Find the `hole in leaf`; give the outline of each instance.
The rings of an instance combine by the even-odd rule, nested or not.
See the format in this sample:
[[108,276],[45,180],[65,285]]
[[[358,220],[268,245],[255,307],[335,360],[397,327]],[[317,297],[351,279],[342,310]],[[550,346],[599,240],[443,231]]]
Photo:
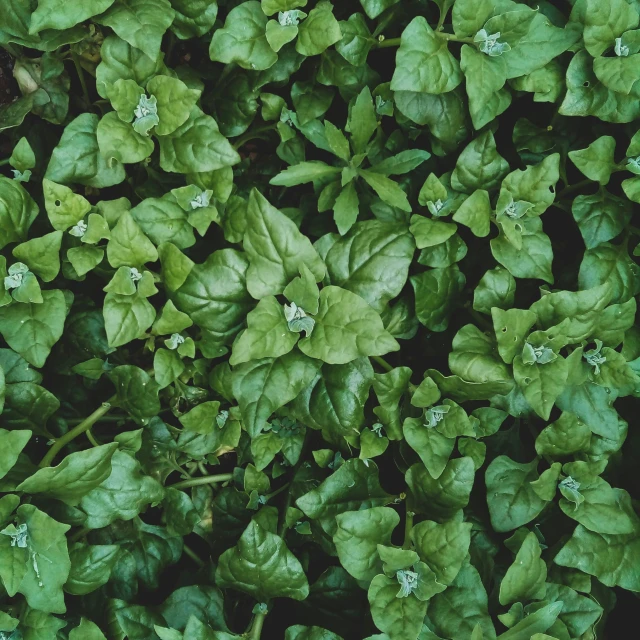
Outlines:
[[583,87],[588,87],[590,86],[590,82],[589,81],[585,81],[583,84]]
[[506,328],[508,327],[504,327],[500,330],[504,333],[506,333],[508,329]]
[[523,380],[524,383],[528,385],[529,383],[530,385],[531,379],[532,378],[527,377],[526,376]]
[[61,201],[59,200],[55,200],[54,204],[55,204],[56,208],[57,207],[61,206]]

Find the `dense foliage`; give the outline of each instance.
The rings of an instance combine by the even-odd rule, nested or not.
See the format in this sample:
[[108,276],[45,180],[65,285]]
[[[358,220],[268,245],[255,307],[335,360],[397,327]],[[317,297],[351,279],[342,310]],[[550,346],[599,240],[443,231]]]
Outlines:
[[0,15],[3,103],[0,114],[0,413],[0,639],[5,640],[363,640],[587,640],[624,637],[615,626],[640,588],[640,437],[636,426],[640,391],[640,331],[634,326],[640,283],[638,227],[631,226],[640,191],[640,1],[384,0],[3,0]]

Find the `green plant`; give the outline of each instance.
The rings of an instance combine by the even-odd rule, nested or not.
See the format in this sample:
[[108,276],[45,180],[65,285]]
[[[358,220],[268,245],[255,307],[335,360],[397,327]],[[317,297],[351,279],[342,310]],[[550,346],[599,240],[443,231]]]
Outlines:
[[1,640],[266,640],[587,640],[617,636],[627,592],[640,592],[639,438],[633,426],[640,387],[640,331],[634,323],[640,276],[634,209],[640,198],[640,5],[633,0],[518,3],[508,0],[364,0],[342,3],[300,0],[6,0],[0,21],[5,76],[13,70],[15,99],[0,106],[0,166],[0,615]]

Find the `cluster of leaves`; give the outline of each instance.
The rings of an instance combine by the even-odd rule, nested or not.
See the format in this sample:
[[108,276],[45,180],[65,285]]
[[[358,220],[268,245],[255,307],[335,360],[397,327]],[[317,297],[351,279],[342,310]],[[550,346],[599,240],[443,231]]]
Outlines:
[[510,0],[113,0],[2,0],[0,43],[10,60],[17,97],[0,108],[0,166],[0,632],[2,640],[260,640],[588,640],[613,636],[628,592],[640,592],[640,487],[637,471],[640,437],[628,428],[640,393],[640,328],[635,326],[640,228],[631,225],[640,189],[640,5],[637,0],[514,1]]

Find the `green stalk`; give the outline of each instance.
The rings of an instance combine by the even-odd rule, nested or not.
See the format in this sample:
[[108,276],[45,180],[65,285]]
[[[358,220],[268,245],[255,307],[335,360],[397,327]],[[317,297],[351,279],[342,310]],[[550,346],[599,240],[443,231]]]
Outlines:
[[112,404],[115,400],[117,396],[114,396],[104,403],[90,415],[86,418],[78,425],[56,440],[42,460],[39,465],[42,468],[50,466],[53,460],[60,450],[75,438],[89,430],[94,424],[112,408]]
[[1,160],[0,161],[0,166],[4,166],[9,164],[10,162],[10,158],[6,158]]
[[266,617],[267,613],[257,613],[255,615],[249,636],[248,635],[249,640],[260,640],[261,635],[263,627]]
[[388,372],[392,371],[394,367],[388,363],[385,359],[379,356],[370,356],[371,360],[372,360],[382,367],[387,372]]
[[408,505],[408,500],[405,503],[406,510],[405,529],[403,548],[408,550],[411,549],[412,544],[411,539],[411,533],[413,526],[413,519],[415,515],[413,511],[409,510]]
[[183,550],[185,554],[197,564],[200,569],[206,566],[206,564],[190,547],[183,543]]
[[565,197],[590,185],[594,185],[594,182],[588,179],[585,179],[575,184],[570,186],[563,189],[557,196],[557,201]]
[[202,477],[188,479],[169,486],[176,489],[180,489],[204,485],[230,481],[233,477],[233,473],[227,473],[225,474],[220,474]]
[[76,53],[72,52],[72,59],[75,66],[76,70],[81,86],[85,102],[88,107],[91,103],[89,95],[88,89],[84,75],[84,71],[80,63],[79,57]]
[[383,39],[378,41],[376,48],[388,48],[400,46],[401,41],[401,37],[393,38],[385,38],[382,36]]
[[238,138],[233,144],[234,149],[238,149],[248,142],[254,139],[263,137],[262,134],[275,130],[276,126],[275,123],[267,126],[259,127],[246,133]]

